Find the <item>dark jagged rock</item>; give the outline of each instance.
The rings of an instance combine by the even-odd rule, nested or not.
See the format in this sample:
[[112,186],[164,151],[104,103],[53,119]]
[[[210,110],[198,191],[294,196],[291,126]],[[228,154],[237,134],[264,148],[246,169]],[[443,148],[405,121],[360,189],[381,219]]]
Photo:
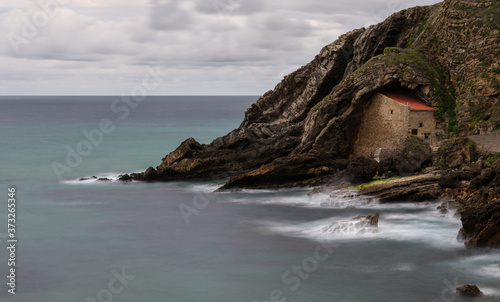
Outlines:
[[461,286],[456,288],[456,293],[463,296],[468,297],[478,297],[482,295],[482,293],[479,288],[475,285],[463,285]]
[[378,223],[380,215],[378,214],[380,213],[376,213],[366,216],[358,216],[353,218],[353,220],[363,220],[367,222],[369,223],[367,224],[374,227],[378,227]]
[[151,180],[155,180],[158,175],[158,173],[153,167],[149,167],[143,174],[144,180],[150,181]]
[[119,176],[118,180],[121,181],[128,182],[133,180],[131,176],[128,174],[122,174],[124,175],[119,175]]
[[379,165],[377,161],[361,156],[352,160],[349,164],[347,168],[347,173],[353,182],[363,182],[371,180],[377,173],[378,167]]
[[111,179],[107,178],[98,178],[97,181],[111,181]]
[[461,217],[463,228],[461,232],[465,240],[466,247],[500,247],[500,200],[499,200],[486,206],[466,206],[460,209]]
[[[498,168],[500,167],[500,161],[497,161],[491,165],[488,163],[480,161],[474,163],[459,170],[447,172],[462,179],[461,184],[458,188],[447,191],[446,195],[450,196],[461,206],[459,210],[463,226],[459,235],[460,239],[465,241],[466,246],[471,247],[489,247],[500,248],[500,172]],[[483,171],[477,168],[483,166]],[[470,170],[464,174],[463,170]]]
[[[311,163],[315,163],[316,157],[309,155],[307,156],[300,156],[289,158],[280,158],[255,170],[235,176],[228,181],[220,190],[234,189],[243,187],[256,189],[288,187],[292,185],[295,187],[313,186],[322,184],[331,179],[334,173],[341,169],[346,169],[347,162],[344,160],[332,160],[325,159],[322,166],[315,167],[311,167]],[[297,173],[297,171],[302,171],[302,173]]]

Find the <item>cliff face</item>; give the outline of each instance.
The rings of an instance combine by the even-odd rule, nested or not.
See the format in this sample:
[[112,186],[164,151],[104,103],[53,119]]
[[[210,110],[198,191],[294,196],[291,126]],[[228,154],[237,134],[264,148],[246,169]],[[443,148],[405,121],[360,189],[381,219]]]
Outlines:
[[448,0],[443,2],[441,8],[432,12],[409,36],[407,47],[425,50],[430,58],[440,65],[438,72],[447,81],[441,83],[442,89],[435,87],[429,96],[440,100],[440,107],[439,116],[447,120],[447,132],[456,132],[461,135],[483,134],[500,129],[500,106],[498,97],[500,93],[500,71],[499,67],[500,43],[499,27],[500,23],[500,3],[495,1],[470,0],[466,1]]
[[500,3],[477,0],[461,1],[450,0],[433,6],[412,8],[394,14],[385,21],[369,28],[356,30],[345,34],[336,41],[324,47],[313,61],[287,76],[271,91],[267,92],[246,110],[244,120],[240,126],[225,136],[215,139],[210,145],[201,145],[193,139],[186,140],[178,149],[166,156],[157,168],[149,168],[146,172],[132,175],[134,179],[153,181],[192,179],[231,179],[225,187],[269,187],[299,185],[314,185],[324,182],[335,172],[347,168],[364,109],[373,95],[382,90],[405,88],[426,96],[438,110],[438,135],[443,139],[451,133],[459,135],[490,132],[500,128],[500,70],[499,60],[500,48],[499,19]]

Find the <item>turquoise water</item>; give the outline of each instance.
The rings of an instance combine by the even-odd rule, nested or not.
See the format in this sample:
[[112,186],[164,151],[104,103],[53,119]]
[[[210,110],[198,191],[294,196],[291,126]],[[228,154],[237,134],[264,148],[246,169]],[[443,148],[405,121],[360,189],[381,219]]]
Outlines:
[[[257,97],[152,97],[144,101],[123,120],[111,109],[114,97],[1,97],[0,102],[1,180],[5,201],[1,203],[0,234],[2,249],[0,256],[0,274],[7,276],[7,188],[14,185],[17,190],[17,235],[16,296],[7,293],[6,281],[1,286],[0,301],[177,301],[181,302],[214,301],[240,302],[251,301],[466,301],[451,294],[448,288],[467,283],[478,285],[486,294],[480,301],[500,301],[500,257],[497,251],[467,250],[455,239],[461,222],[451,215],[440,215],[435,209],[438,204],[383,204],[353,196],[351,192],[337,192],[333,196],[321,195],[309,198],[306,189],[274,190],[246,190],[229,193],[213,193],[219,184],[210,182],[132,183],[77,181],[83,177],[96,176],[115,178],[120,173],[140,171],[159,164],[162,158],[188,137],[207,143],[237,127],[242,120],[244,111]],[[109,119],[115,128],[76,165],[58,177],[53,168],[54,161],[66,165],[67,147],[76,150],[81,142],[88,140],[82,132],[96,130],[103,119]],[[368,228],[362,232],[348,220],[358,215],[368,215],[375,212],[381,213],[378,232]],[[127,276],[121,283],[115,276],[123,273]],[[180,209],[192,211],[188,218]]]

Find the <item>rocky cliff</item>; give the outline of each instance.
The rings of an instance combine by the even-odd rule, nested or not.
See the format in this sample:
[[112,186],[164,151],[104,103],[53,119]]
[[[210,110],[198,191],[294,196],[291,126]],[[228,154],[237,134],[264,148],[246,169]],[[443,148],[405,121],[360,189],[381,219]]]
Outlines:
[[461,136],[489,132],[500,129],[500,40],[499,23],[500,3],[496,1],[469,0],[465,1],[448,0],[432,6],[411,8],[394,14],[380,24],[346,33],[322,49],[313,61],[287,76],[272,90],[267,92],[246,110],[244,120],[238,128],[206,145],[202,145],[191,138],[182,143],[176,150],[166,156],[157,168],[150,167],[146,172],[131,175],[135,180],[162,181],[189,179],[229,179],[224,188],[245,187],[255,188],[304,185],[314,185],[326,182],[336,172],[346,169],[349,163],[363,112],[372,96],[379,91],[404,88],[426,96],[438,110],[438,136],[443,139],[451,135]]
[[225,187],[262,187],[318,184],[323,182],[336,171],[347,167],[363,110],[372,96],[378,91],[403,87],[427,96],[438,109],[439,125],[438,133],[442,139],[453,132],[459,135],[488,132],[500,128],[499,41],[498,19],[499,3],[478,1],[450,1],[431,6],[413,8],[394,14],[381,24],[347,33],[323,48],[313,61],[287,76],[273,90],[266,93],[247,109],[242,125],[227,135],[216,139],[209,145],[201,145],[193,139],[188,139],[175,151],[167,155],[156,169],[150,167],[146,172],[132,175],[136,180],[161,181],[188,179],[231,179]]

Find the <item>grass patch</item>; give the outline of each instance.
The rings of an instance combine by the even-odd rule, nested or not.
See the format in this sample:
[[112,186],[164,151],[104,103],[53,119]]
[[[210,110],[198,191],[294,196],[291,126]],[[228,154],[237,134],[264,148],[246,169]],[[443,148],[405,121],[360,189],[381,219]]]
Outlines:
[[395,47],[386,47],[384,50],[384,55],[391,54],[397,54],[402,52],[403,50],[401,48]]
[[385,184],[390,183],[396,180],[401,179],[401,177],[393,177],[395,178],[384,179],[380,179],[376,180],[366,183],[361,184],[356,186],[352,186],[348,188],[350,189],[361,189],[376,185]]
[[495,162],[500,159],[500,153],[495,153],[497,154],[488,154],[487,158],[485,160],[487,163],[492,164]]
[[384,50],[384,54],[376,56],[371,59],[356,71],[355,73],[360,73],[366,71],[368,71],[372,68],[378,68],[385,65],[397,65],[403,63],[408,66],[425,70],[432,68],[431,64],[427,61],[425,56],[419,50],[413,49],[403,49],[395,47],[388,47]]

